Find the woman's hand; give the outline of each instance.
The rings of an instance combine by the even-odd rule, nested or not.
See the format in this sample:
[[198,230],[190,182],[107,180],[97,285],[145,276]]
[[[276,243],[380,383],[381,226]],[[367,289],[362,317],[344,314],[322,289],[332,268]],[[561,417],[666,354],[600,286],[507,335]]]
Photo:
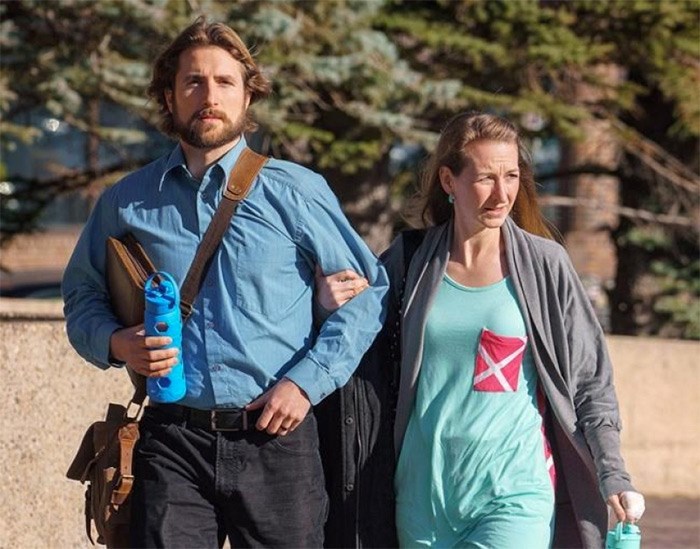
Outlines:
[[608,497],[607,502],[611,507],[616,516],[617,520],[632,523],[638,521],[642,516],[645,510],[645,503],[643,495],[639,493],[631,491],[626,491],[619,494],[614,494]]
[[367,279],[352,270],[346,270],[325,276],[318,265],[317,265],[315,278],[316,286],[316,293],[315,298],[320,305],[325,309],[329,311],[334,311],[360,293],[366,289],[369,285]]

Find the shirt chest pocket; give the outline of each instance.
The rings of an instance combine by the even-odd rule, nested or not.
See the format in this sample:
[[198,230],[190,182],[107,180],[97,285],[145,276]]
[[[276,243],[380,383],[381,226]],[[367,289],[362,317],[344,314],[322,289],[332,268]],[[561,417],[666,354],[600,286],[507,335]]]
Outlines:
[[306,260],[295,253],[290,253],[288,249],[267,250],[250,258],[250,254],[241,254],[236,264],[236,296],[237,306],[246,311],[267,316],[274,319],[283,317],[302,300],[309,300],[313,290],[313,273]]
[[481,392],[514,392],[518,390],[518,386],[524,353],[527,345],[527,337],[503,336],[485,328],[481,331],[474,367],[473,390]]

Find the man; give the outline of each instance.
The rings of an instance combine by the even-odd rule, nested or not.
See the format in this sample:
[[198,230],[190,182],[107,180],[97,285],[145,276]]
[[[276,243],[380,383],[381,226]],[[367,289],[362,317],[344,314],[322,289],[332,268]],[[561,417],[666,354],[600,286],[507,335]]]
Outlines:
[[[227,534],[233,546],[321,546],[328,504],[318,449],[316,422],[309,409],[346,382],[382,324],[382,299],[389,285],[384,270],[345,219],[334,196],[321,176],[292,163],[269,159],[246,199],[240,204],[214,258],[183,332],[182,350],[187,382],[187,395],[176,404],[152,404],[145,410],[134,464],[136,481],[132,497],[133,545],[139,547],[209,547],[221,545]],[[63,287],[68,336],[73,346],[87,360],[103,368],[125,364],[139,374],[152,377],[165,375],[177,361],[177,351],[160,349],[170,338],[143,336],[143,326],[121,326],[112,313],[105,284],[105,238],[133,232],[157,267],[172,274],[181,284],[221,197],[233,165],[246,145],[242,132],[252,127],[247,108],[269,93],[270,86],[237,34],[226,25],[199,20],[182,32],[156,61],[148,94],[160,104],[164,130],[180,141],[172,153],[131,174],[103,194],[88,221],[65,272]],[[363,273],[371,287],[329,317],[316,331],[312,323],[314,270],[326,272],[350,269]],[[218,430],[220,424],[235,430]]]

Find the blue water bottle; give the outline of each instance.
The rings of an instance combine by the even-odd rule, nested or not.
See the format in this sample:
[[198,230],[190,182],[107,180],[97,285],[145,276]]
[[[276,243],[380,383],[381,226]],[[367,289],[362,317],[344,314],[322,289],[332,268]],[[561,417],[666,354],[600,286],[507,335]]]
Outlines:
[[182,323],[180,309],[180,298],[178,286],[172,276],[167,273],[160,271],[150,276],[145,283],[145,316],[144,320],[146,336],[167,336],[172,338],[172,342],[163,348],[176,348],[180,351],[177,356],[178,362],[167,376],[147,379],[147,392],[150,399],[161,403],[176,402],[185,396],[186,388],[182,358]]
[[641,541],[641,533],[639,528],[635,524],[624,522],[618,522],[615,528],[607,532],[605,549],[640,549]]

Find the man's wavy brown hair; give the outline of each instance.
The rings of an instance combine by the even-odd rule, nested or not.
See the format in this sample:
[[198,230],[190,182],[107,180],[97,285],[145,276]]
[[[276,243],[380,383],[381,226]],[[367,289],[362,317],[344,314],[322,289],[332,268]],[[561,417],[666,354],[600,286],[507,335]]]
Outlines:
[[[206,18],[201,16],[191,25],[182,31],[164,51],[159,55],[154,64],[152,78],[147,90],[148,96],[156,100],[159,106],[159,112],[161,116],[160,129],[168,135],[174,135],[174,121],[166,103],[165,92],[174,90],[176,73],[178,69],[180,56],[184,51],[197,47],[215,46],[224,49],[235,59],[242,64],[244,72],[244,85],[249,96],[251,105],[269,95],[271,88],[269,80],[263,75],[246,46],[236,32],[221,22],[207,23]],[[247,112],[244,131],[252,131],[258,126]]]

